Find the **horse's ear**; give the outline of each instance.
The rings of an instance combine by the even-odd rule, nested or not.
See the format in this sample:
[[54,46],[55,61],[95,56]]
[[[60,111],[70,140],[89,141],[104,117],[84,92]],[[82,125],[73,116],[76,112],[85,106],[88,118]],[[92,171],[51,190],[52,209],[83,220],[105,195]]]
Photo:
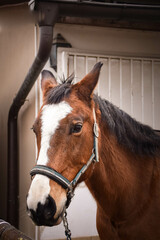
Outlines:
[[104,63],[98,62],[99,63],[95,64],[92,70],[79,82],[77,84],[73,85],[73,89],[75,89],[77,91],[78,95],[82,95],[85,98],[87,98],[87,100],[91,98],[94,90],[96,86],[98,81],[101,68],[103,64]]
[[51,72],[47,70],[43,70],[41,74],[42,74],[41,82],[41,86],[43,94],[43,97],[45,97],[46,93],[52,88],[56,86],[57,84],[56,80],[54,76]]

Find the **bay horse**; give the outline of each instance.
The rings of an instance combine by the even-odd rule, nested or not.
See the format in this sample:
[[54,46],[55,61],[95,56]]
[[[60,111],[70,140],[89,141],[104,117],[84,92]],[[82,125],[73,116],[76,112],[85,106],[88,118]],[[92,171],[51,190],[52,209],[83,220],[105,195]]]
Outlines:
[[84,181],[97,203],[97,214],[96,219],[97,229],[101,240],[160,240],[160,137],[151,127],[141,124],[117,107],[93,93],[98,81],[101,68],[103,64],[99,61],[88,74],[79,82],[72,84],[73,76],[58,84],[51,72],[44,70],[42,73],[42,79],[41,84],[43,95],[43,104],[33,125],[33,130],[36,135],[38,151],[37,162],[36,166],[31,171],[32,181],[27,198],[27,204],[28,214],[37,225],[53,226],[61,223],[65,209],[69,205],[73,195],[73,192],[78,183]]

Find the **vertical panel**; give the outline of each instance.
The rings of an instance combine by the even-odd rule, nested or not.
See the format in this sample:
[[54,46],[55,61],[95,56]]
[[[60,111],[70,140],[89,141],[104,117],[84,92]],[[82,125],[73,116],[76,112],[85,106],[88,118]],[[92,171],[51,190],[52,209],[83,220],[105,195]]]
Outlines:
[[155,61],[154,64],[154,116],[155,114],[154,121],[155,121],[154,125],[155,129],[160,129],[160,61]]
[[153,117],[152,100],[152,61],[146,60],[147,61],[143,61],[143,117],[143,122],[151,126],[153,125]]
[[111,100],[115,105],[120,106],[120,59],[113,58],[109,61],[111,61],[111,73],[110,71],[111,77]]
[[139,60],[134,60],[133,63],[133,77],[132,86],[133,102],[133,115],[137,120],[142,121],[142,83],[141,79],[142,81],[141,75],[142,77],[142,70],[141,61]]
[[[87,60],[88,64],[88,72],[90,72],[95,64],[96,64],[97,60],[97,57],[94,57],[88,56],[88,62]],[[97,94],[98,92],[98,86],[97,86],[94,92],[95,93]]]
[[69,55],[68,60],[68,76],[70,76],[73,72],[74,74],[74,56],[73,55]]
[[90,72],[95,64],[96,64],[97,60],[97,57],[88,56],[88,72]]
[[109,99],[109,81],[108,74],[109,62],[108,58],[100,58],[99,60],[103,62],[103,68],[102,66],[99,82],[99,95],[103,98]]
[[86,56],[77,56],[76,61],[76,81],[78,82],[79,81],[84,77],[86,69],[86,65],[85,62],[86,64],[85,57]]
[[122,76],[122,101],[121,99],[122,103],[122,109],[128,113],[129,114],[131,114],[131,60],[129,59],[122,59],[122,65],[121,63],[122,70],[121,68]]
[[61,66],[62,64],[61,68],[62,66],[62,71],[63,75],[61,77],[67,78],[68,74],[68,58],[69,54],[67,52],[63,52],[62,55],[62,61]]

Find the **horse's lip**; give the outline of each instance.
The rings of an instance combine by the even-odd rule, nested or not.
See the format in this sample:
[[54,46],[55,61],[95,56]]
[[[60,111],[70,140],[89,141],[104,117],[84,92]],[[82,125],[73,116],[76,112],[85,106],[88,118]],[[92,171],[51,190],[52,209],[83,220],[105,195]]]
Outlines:
[[62,216],[57,217],[56,219],[46,220],[42,221],[44,222],[40,222],[37,218],[36,220],[32,218],[33,222],[38,226],[47,226],[51,227],[57,225],[59,225],[60,224],[62,220]]
[[57,219],[51,218],[53,219],[47,220],[43,219],[43,221],[39,220],[38,218],[34,219],[29,212],[30,211],[27,211],[29,216],[32,220],[37,226],[47,226],[51,227],[52,226],[59,225],[62,221],[65,210],[65,206],[62,211],[56,218]]

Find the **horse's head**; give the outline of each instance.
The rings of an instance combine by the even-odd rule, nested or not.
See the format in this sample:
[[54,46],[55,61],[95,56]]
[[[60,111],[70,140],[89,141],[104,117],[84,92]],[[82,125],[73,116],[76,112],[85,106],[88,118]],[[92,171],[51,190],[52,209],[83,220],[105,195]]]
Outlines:
[[[38,151],[37,164],[32,171],[33,179],[27,197],[27,207],[29,215],[37,225],[45,225],[50,226],[60,224],[68,199],[68,193],[71,192],[78,182],[86,180],[92,173],[93,165],[91,162],[95,156],[92,155],[94,140],[94,134],[93,129],[95,118],[93,111],[94,107],[94,103],[92,99],[93,92],[96,86],[102,64],[101,63],[97,63],[89,74],[88,74],[78,83],[72,86],[70,79],[64,83],[58,85],[53,75],[47,71],[43,71],[41,84],[43,95],[43,104],[40,110],[37,118],[33,126],[33,130],[36,134]],[[75,180],[73,185],[73,179]],[[90,165],[90,167],[85,167]],[[82,176],[80,175],[84,172]]]

